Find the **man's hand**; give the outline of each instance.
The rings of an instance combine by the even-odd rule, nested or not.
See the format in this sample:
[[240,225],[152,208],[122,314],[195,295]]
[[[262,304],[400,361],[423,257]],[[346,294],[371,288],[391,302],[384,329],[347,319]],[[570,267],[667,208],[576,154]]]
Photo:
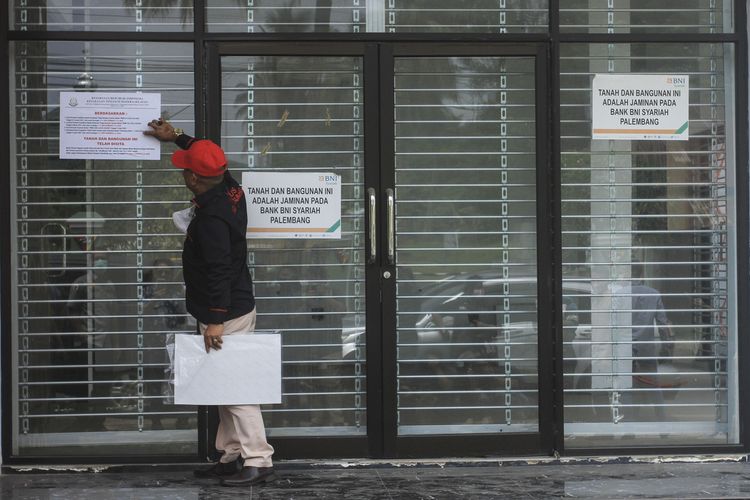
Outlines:
[[177,138],[179,134],[176,132],[174,127],[167,121],[160,117],[158,120],[153,120],[148,123],[148,126],[152,129],[142,132],[145,135],[154,137],[163,142],[174,142]]
[[210,350],[212,348],[216,350],[220,350],[223,342],[222,337],[224,329],[224,324],[208,324],[206,329],[203,334],[206,350],[207,354]]

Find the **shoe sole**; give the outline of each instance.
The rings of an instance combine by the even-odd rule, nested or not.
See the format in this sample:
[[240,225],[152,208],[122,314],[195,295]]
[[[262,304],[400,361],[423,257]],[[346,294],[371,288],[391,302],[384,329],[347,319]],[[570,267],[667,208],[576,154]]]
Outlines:
[[235,474],[241,470],[241,466],[240,468],[230,472],[224,473],[219,473],[213,470],[209,472],[210,471],[201,472],[203,471],[195,470],[193,472],[193,476],[200,479],[212,479],[228,477]]

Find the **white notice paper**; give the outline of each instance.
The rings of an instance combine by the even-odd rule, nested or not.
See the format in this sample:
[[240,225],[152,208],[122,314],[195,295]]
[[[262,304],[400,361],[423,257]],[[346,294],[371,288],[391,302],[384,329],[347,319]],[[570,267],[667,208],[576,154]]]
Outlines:
[[341,176],[330,173],[284,172],[243,172],[242,185],[247,203],[248,223],[247,238],[320,238],[341,239]]
[[143,135],[143,131],[148,130],[148,122],[161,116],[161,96],[157,93],[112,93],[90,92],[60,92],[60,138],[59,155],[61,159],[123,159],[160,160],[160,144],[157,139]]
[[668,74],[595,74],[592,86],[592,139],[634,140],[676,140],[685,141],[689,139],[689,76]]
[[277,404],[281,402],[281,336],[277,333],[255,333],[246,335],[236,334],[223,336],[222,349],[206,352],[202,335],[179,334],[175,336],[175,349],[174,372],[175,404],[202,405],[224,405]]

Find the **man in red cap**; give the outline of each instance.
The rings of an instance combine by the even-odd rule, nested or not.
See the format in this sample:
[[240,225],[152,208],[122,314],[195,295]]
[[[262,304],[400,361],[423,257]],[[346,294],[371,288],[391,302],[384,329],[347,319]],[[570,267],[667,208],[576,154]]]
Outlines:
[[[185,185],[193,194],[194,215],[189,224],[183,248],[183,275],[186,286],[186,308],[198,321],[207,352],[211,349],[221,349],[223,335],[252,332],[255,328],[256,312],[251,278],[247,265],[247,245],[246,240],[247,214],[244,196],[240,186],[227,170],[227,163],[223,150],[212,141],[195,139],[177,130],[162,118],[148,122],[149,129],[143,133],[165,142],[174,142],[181,148],[172,154],[172,164],[181,169]],[[216,449],[224,453],[219,461],[208,468],[195,471],[197,477],[221,477],[221,485],[230,486],[252,485],[273,480],[274,474],[271,457],[274,450],[267,442],[260,407],[256,405],[219,406],[220,422],[216,438]]]

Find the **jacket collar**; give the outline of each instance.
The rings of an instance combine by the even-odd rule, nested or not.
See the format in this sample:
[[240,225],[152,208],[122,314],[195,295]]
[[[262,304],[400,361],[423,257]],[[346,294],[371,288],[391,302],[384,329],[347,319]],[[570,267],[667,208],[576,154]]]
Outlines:
[[231,176],[228,171],[225,172],[223,182],[215,186],[209,190],[199,195],[197,195],[193,198],[192,202],[198,209],[209,205],[216,198],[222,195],[226,191],[228,186],[238,185],[236,181]]

